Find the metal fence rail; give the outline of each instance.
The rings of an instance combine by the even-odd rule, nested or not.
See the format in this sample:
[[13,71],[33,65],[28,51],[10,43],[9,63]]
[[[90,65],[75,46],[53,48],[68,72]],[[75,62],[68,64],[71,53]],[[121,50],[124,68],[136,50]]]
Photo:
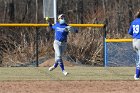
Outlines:
[[[47,27],[49,25],[47,24],[22,24],[14,23],[12,24],[0,24],[0,27]],[[91,27],[102,28],[106,25],[102,24],[69,24],[70,26],[79,27]]]

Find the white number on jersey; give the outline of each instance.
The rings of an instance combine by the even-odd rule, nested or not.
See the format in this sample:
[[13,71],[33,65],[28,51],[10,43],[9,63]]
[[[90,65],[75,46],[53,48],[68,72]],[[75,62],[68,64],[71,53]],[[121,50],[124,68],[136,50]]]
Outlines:
[[139,25],[133,25],[133,33],[137,33],[135,34],[139,33]]

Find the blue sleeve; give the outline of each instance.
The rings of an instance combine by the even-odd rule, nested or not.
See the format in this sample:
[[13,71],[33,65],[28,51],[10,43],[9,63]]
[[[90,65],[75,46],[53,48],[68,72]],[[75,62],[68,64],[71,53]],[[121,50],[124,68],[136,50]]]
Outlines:
[[133,35],[133,29],[132,24],[129,29],[128,34]]
[[54,29],[55,31],[56,27],[55,23],[52,27],[53,31]]
[[52,25],[50,22],[49,25],[50,30],[53,30]]
[[56,27],[55,24],[53,25],[49,23],[49,28],[52,30],[50,31],[55,30]]

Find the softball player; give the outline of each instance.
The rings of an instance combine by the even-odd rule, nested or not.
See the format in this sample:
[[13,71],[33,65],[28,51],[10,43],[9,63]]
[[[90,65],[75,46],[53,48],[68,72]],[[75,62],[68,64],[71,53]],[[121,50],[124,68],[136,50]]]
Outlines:
[[133,44],[132,42],[133,46],[133,49],[136,51],[137,55],[136,69],[136,71],[134,77],[135,80],[138,80],[140,76],[140,11],[138,12],[137,12],[135,20],[133,21],[132,22],[128,32],[131,36],[132,34],[133,40]]
[[[54,42],[53,46],[55,51],[55,61],[54,65],[49,68],[49,71],[51,71],[55,69],[58,65],[60,66],[62,71],[65,76],[69,73],[65,71],[63,62],[62,57],[63,52],[66,50],[67,44],[67,36],[69,32],[78,32],[77,29],[76,29],[72,27],[67,24],[66,24],[65,20],[65,16],[66,15],[62,14],[58,16],[58,21],[57,23],[53,25],[50,23],[49,22],[49,27],[53,30],[55,31]],[[45,19],[48,20],[48,19],[49,18]]]

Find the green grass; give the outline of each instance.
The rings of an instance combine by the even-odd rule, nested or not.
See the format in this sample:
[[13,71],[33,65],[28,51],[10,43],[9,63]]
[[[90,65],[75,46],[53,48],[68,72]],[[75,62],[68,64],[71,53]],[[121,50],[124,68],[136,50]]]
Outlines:
[[133,76],[135,72],[135,68],[133,67],[101,67],[82,67],[76,66],[74,67],[66,67],[66,69],[70,74],[68,76],[64,76],[61,71],[59,67],[57,68],[53,71],[52,72],[48,71],[48,67],[18,67],[0,68],[0,79],[1,81],[6,80],[133,80]]

